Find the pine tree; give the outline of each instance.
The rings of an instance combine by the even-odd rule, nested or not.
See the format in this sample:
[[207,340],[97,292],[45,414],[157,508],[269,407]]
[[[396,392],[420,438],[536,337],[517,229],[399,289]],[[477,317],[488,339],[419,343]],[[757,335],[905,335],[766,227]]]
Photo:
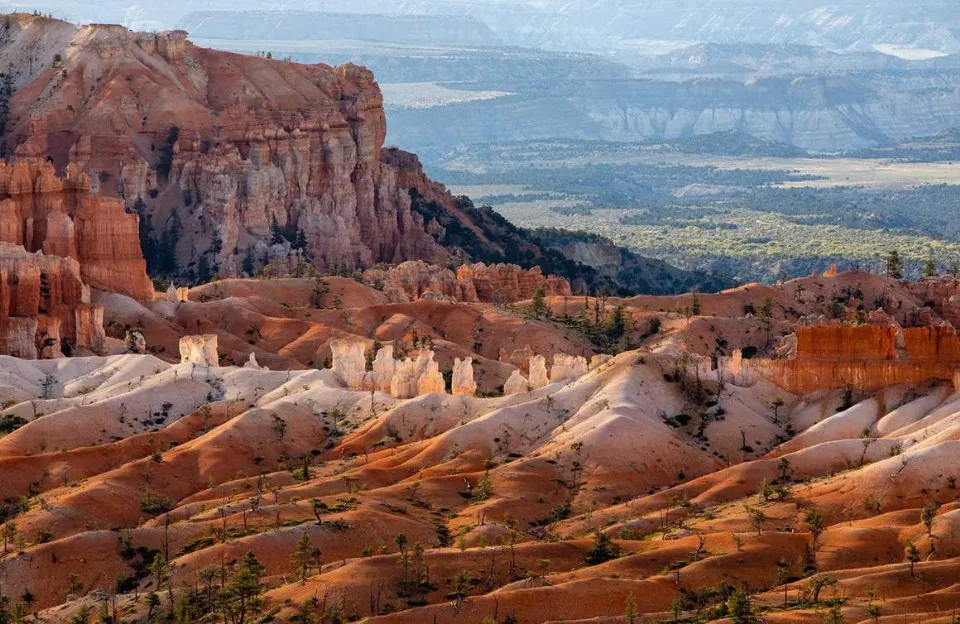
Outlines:
[[621,550],[619,546],[613,542],[609,536],[599,530],[594,533],[594,540],[593,544],[587,552],[586,561],[589,565],[596,565],[617,558],[620,554]]
[[691,300],[690,309],[693,316],[699,316],[701,312],[702,308],[701,301],[698,295],[695,291],[691,291]]
[[159,273],[167,275],[176,274],[179,269],[177,258],[177,249],[182,233],[182,222],[179,214],[175,209],[167,222],[167,227],[162,236],[156,251],[157,253],[157,262]]
[[[10,115],[10,107],[9,102],[13,92],[13,76],[9,73],[3,73],[0,82],[0,137],[6,136],[5,135]],[[0,156],[5,155],[5,150],[0,142]]]
[[899,280],[903,278],[902,269],[902,261],[898,251],[894,249],[888,253],[885,259],[886,272],[888,277]]
[[910,565],[910,573],[911,577],[915,577],[915,564],[921,560],[919,551],[913,542],[909,542],[907,548],[907,552],[906,557]]
[[752,601],[749,593],[741,589],[736,589],[730,596],[727,602],[727,606],[730,617],[734,624],[755,624],[757,620],[753,613]]
[[620,340],[627,332],[629,323],[625,312],[625,308],[622,304],[616,306],[613,313],[610,318],[606,331],[607,335],[610,340],[615,342]]
[[275,216],[271,214],[270,221],[271,240],[270,243],[272,245],[283,244],[286,240],[283,234],[283,232]]
[[545,299],[546,295],[545,289],[541,286],[536,289],[533,298],[533,314],[536,319],[546,316],[548,312],[546,301]]
[[221,589],[218,595],[218,604],[225,621],[231,624],[243,624],[254,619],[250,616],[258,614],[262,606],[261,596],[264,590],[261,580],[265,569],[252,552],[248,552],[245,556],[238,571],[227,585]]
[[825,613],[823,618],[825,624],[846,624],[846,620],[840,608],[840,604],[833,604],[829,610]]
[[249,276],[253,276],[254,272],[254,261],[252,247],[248,247],[241,266],[243,272]]
[[310,565],[312,558],[312,548],[308,532],[304,530],[295,547],[292,558],[296,566],[296,573],[301,585],[305,584],[307,578],[309,574]]
[[932,251],[928,256],[924,266],[924,277],[930,278],[937,276],[938,273],[937,266],[933,258]]

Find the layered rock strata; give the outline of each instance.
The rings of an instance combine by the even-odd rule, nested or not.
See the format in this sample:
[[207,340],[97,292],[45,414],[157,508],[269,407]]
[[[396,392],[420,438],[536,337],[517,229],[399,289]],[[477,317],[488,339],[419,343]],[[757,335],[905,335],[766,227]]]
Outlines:
[[[175,252],[181,268],[203,257],[224,276],[240,275],[246,256],[261,264],[262,257],[288,253],[299,247],[322,269],[343,265],[353,268],[417,258],[444,264],[451,258],[429,232],[422,216],[411,208],[410,188],[398,182],[398,169],[380,160],[386,125],[381,92],[371,72],[359,66],[305,65],[196,47],[179,31],[150,34],[133,33],[117,26],[89,25],[75,28],[66,39],[62,21],[16,17],[2,46],[30,45],[58,55],[58,67],[39,67],[12,97],[12,111],[7,138],[8,151],[27,159],[51,159],[57,167],[88,173],[102,192],[122,198],[129,206],[142,199],[158,236],[178,219],[180,236]],[[90,266],[99,281],[118,274],[104,264]],[[110,245],[111,236],[98,236],[97,245]],[[137,233],[117,218],[123,232]]]
[[538,266],[528,270],[513,264],[486,265],[481,263],[460,266],[456,272],[420,261],[409,261],[388,269],[376,268],[364,271],[364,281],[383,290],[391,302],[409,302],[421,299],[437,299],[473,303],[513,302],[532,298],[538,289],[542,288],[546,296],[561,296],[573,294],[568,280],[553,276],[544,276]]
[[125,213],[122,201],[93,194],[91,179],[74,165],[68,166],[64,178],[58,178],[50,162],[35,160],[17,160],[10,166],[0,160],[0,241],[22,246],[29,252],[41,251],[47,255],[69,258],[78,262],[80,278],[91,287],[122,293],[143,301],[153,299],[154,292],[141,251],[137,216]]
[[796,350],[793,358],[786,360],[747,360],[744,368],[755,374],[763,376],[796,394],[804,394],[824,389],[849,387],[868,392],[899,384],[917,385],[933,379],[952,380],[960,364],[960,339],[955,328],[947,324],[921,327],[900,328],[896,325],[825,325],[799,328],[796,333]]
[[80,265],[75,259],[46,255],[42,252],[30,253],[20,246],[2,242],[0,246],[0,353],[28,359],[63,357],[62,345],[66,344],[72,349],[84,349],[97,353],[104,353],[105,337],[103,326],[103,307],[90,306],[90,292],[81,279]]

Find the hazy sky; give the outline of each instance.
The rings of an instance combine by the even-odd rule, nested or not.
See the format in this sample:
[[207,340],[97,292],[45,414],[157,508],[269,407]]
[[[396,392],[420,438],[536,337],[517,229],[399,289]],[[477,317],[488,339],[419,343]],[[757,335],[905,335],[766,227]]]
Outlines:
[[870,50],[879,45],[933,50],[948,54],[960,51],[960,0],[775,0],[301,0],[297,2],[253,0],[0,0],[0,9],[40,10],[77,23],[102,22],[119,23],[138,30],[162,30],[176,27],[187,12],[211,10],[254,10],[446,15],[482,21],[503,42],[512,45],[567,50],[624,50],[638,42],[653,40],[800,44],[837,50]]

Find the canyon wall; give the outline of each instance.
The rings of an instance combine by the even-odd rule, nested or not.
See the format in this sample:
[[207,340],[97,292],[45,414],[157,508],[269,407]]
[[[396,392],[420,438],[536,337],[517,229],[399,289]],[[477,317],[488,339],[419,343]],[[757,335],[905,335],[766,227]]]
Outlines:
[[67,167],[65,177],[58,178],[51,163],[42,160],[16,161],[11,166],[0,160],[0,242],[23,246],[28,252],[41,251],[45,254],[79,261],[79,278],[91,287],[123,293],[141,300],[152,300],[153,289],[140,248],[137,216],[125,213],[122,201],[102,197],[91,192],[92,181],[74,165]]
[[796,331],[797,343],[795,358],[785,360],[755,360],[743,361],[747,368],[795,394],[802,394],[848,386],[868,392],[899,384],[916,385],[932,380],[952,380],[960,364],[960,342],[956,329],[949,325],[942,325],[912,328],[870,325],[825,325],[801,328]]
[[99,354],[104,353],[103,307],[90,306],[90,290],[82,283],[80,266],[75,259],[46,255],[41,251],[30,253],[20,246],[0,241],[0,354],[30,359],[62,357],[66,346]]
[[[76,28],[64,45],[62,21],[20,17],[13,21],[10,36],[1,47],[12,48],[29,41],[40,47],[61,46],[59,66],[38,69],[35,78],[15,92],[6,144],[20,158],[51,159],[56,167],[86,172],[102,193],[119,197],[129,206],[141,200],[158,244],[174,245],[161,251],[176,256],[181,273],[205,263],[225,277],[238,275],[247,261],[258,265],[275,257],[305,252],[321,269],[343,265],[354,268],[415,258],[445,264],[450,256],[428,232],[421,215],[414,210],[398,169],[380,160],[386,128],[381,92],[371,72],[359,66],[303,65],[204,49],[191,45],[183,31],[140,35],[115,26],[90,25]],[[417,167],[402,174],[412,184],[425,177]]]

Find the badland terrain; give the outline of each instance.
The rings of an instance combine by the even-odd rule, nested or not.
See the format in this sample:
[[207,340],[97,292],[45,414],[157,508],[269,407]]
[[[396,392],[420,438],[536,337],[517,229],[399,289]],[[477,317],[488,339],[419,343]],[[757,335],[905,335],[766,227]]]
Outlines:
[[6,163],[0,171],[0,621],[96,622],[631,622],[955,622],[957,608],[957,441],[960,437],[960,280],[933,265],[922,280],[905,280],[902,258],[888,255],[884,274],[831,268],[798,278],[737,285],[638,256],[602,239],[559,231],[531,233],[429,179],[414,154],[387,148],[383,96],[371,72],[356,65],[310,65],[201,48],[180,32],[149,34],[17,14],[4,19],[0,60],[8,68],[0,107]]

